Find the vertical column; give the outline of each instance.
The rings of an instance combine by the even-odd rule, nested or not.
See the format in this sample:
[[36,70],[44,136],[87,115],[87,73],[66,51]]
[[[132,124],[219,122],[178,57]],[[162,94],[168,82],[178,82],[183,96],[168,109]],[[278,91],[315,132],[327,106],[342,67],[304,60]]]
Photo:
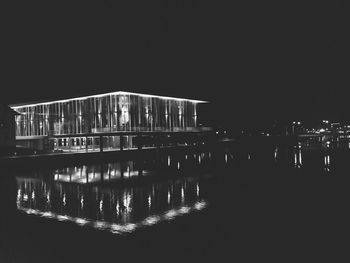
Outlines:
[[123,148],[124,138],[121,134],[120,136],[120,151],[123,151]]
[[119,105],[119,99],[120,99],[119,95],[117,96],[116,97],[116,114],[117,112],[116,117],[116,121],[117,131],[122,130],[121,127],[120,123],[120,119],[119,119],[121,115],[121,111]]
[[141,135],[137,135],[137,147],[140,152],[142,149],[142,136]]
[[137,141],[137,155],[138,171],[138,175],[141,176],[143,175],[143,171],[142,166],[143,163],[142,158],[142,137],[141,135],[137,135],[136,139]]
[[99,137],[100,141],[100,145],[99,143],[100,148],[100,152],[103,152],[103,137],[101,134]]

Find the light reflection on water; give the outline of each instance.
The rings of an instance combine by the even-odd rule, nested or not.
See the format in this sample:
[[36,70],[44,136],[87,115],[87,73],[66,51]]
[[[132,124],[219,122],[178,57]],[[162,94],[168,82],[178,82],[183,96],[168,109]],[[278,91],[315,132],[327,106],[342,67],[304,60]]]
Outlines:
[[[176,179],[165,179],[160,182],[144,184],[140,186],[122,186],[119,182],[123,179],[152,175],[152,166],[148,169],[141,167],[134,161],[93,165],[84,165],[64,168],[46,172],[45,176],[33,178],[26,176],[17,176],[17,208],[25,213],[64,222],[69,221],[81,226],[87,226],[117,234],[123,234],[132,232],[140,228],[155,225],[161,222],[173,220],[177,217],[196,211],[204,209],[208,203],[201,195],[201,177],[182,177],[181,173],[189,165],[200,167],[204,166],[217,157],[211,153],[197,153],[175,158],[169,155],[163,156],[163,166],[173,172],[179,173]],[[287,155],[284,150],[278,147],[272,148],[269,158],[274,162],[280,162],[283,158],[287,158],[288,163],[298,170],[309,163],[309,159],[304,157],[305,149],[298,144],[295,148],[291,149]],[[231,165],[239,161],[239,156],[236,152],[228,151],[219,156],[220,163],[224,165]],[[320,157],[324,171],[330,172],[332,157],[328,151]],[[258,156],[253,153],[249,153],[241,158],[247,161],[247,156],[250,163],[258,160]]]
[[[164,221],[172,220],[180,216],[204,209],[207,205],[207,201],[200,196],[201,181],[200,177],[178,177],[174,179],[166,179],[160,182],[144,184],[137,186],[128,186],[119,184],[111,178],[112,184],[107,185],[100,181],[101,171],[94,167],[82,166],[61,169],[40,178],[32,178],[24,176],[17,176],[17,209],[28,214],[64,222],[72,222],[80,226],[86,226],[116,234],[130,233],[139,228],[154,225]],[[131,175],[134,166],[130,165],[126,171]],[[108,167],[120,167],[124,164],[108,164]],[[114,170],[114,174],[120,174],[119,170]],[[201,159],[205,159],[205,155],[201,155]],[[106,172],[112,174],[107,168]],[[178,165],[175,169],[179,169]]]
[[207,206],[207,202],[203,200],[204,201],[199,201],[190,206],[184,206],[177,208],[172,209],[161,213],[157,215],[151,215],[138,222],[134,223],[115,223],[104,221],[94,220],[85,218],[81,218],[64,215],[59,214],[51,212],[45,212],[35,209],[20,207],[18,209],[30,215],[34,215],[50,219],[55,219],[59,221],[67,221],[76,223],[77,225],[84,226],[92,227],[99,230],[103,230],[108,231],[114,234],[123,234],[130,233],[140,228],[154,225],[164,221],[174,220],[176,217],[188,214],[194,211],[199,211],[203,209]]
[[[57,181],[71,183],[87,184],[92,183],[98,183],[104,181],[117,181],[126,178],[135,178],[141,175],[146,176],[152,174],[157,167],[156,161],[155,163],[149,162],[145,168],[138,162],[134,160],[132,161],[117,162],[98,165],[85,165],[63,168],[52,171],[54,180]],[[197,164],[199,166],[205,166],[210,162],[211,154],[207,152],[198,154],[197,153],[184,155],[180,157],[176,157],[169,155],[163,156],[160,161],[162,167],[167,169],[181,171],[185,166]]]
[[327,153],[324,157],[324,169],[326,172],[330,172],[330,162],[331,164],[330,159],[330,155],[328,154]]
[[299,168],[303,167],[302,166],[302,151],[303,150],[299,149],[295,151],[294,154],[294,167]]

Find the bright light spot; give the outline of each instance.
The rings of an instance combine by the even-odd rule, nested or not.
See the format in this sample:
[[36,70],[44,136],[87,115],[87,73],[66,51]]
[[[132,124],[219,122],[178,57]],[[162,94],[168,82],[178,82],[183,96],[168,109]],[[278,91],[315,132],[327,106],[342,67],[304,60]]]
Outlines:
[[131,195],[128,193],[126,193],[124,197],[123,202],[124,208],[125,206],[127,210],[129,210],[131,206]]
[[105,229],[109,227],[109,224],[105,222],[101,221],[97,221],[95,222],[94,223],[94,227],[100,229]]
[[183,207],[179,209],[179,213],[184,214],[185,214],[189,213],[191,209],[189,208],[191,207]]
[[28,214],[37,214],[37,211],[36,211],[32,209],[26,209],[28,210],[23,210]]
[[103,201],[102,199],[99,203],[99,208],[101,212],[103,209]]
[[145,219],[143,224],[145,225],[149,225],[147,226],[153,225],[159,222],[160,221],[160,217],[158,216],[153,216],[149,217]]
[[206,205],[206,203],[204,202],[197,202],[194,206],[195,209],[200,210],[204,209]]
[[69,220],[69,217],[68,216],[58,215],[56,216],[57,220],[61,221],[65,221]]
[[184,202],[184,189],[182,186],[181,191],[181,201]]
[[85,225],[89,222],[88,221],[82,218],[78,218],[74,220],[75,222],[76,223],[80,225]]
[[127,232],[130,232],[136,229],[136,225],[134,224],[133,224],[129,223],[131,224],[127,224],[123,226],[123,230]]
[[118,231],[118,232],[122,231],[123,227],[121,225],[117,224],[113,224],[109,227],[114,231]]
[[46,212],[42,213],[42,215],[43,217],[52,218],[54,217],[54,214],[51,212]]
[[150,209],[151,205],[151,196],[149,194],[148,199],[148,206]]
[[120,205],[119,207],[119,202],[117,202],[116,207],[116,212],[119,213]]
[[173,219],[177,214],[176,210],[173,209],[169,211],[165,214],[166,219]]
[[326,166],[330,165],[330,156],[328,155],[324,157],[325,163]]

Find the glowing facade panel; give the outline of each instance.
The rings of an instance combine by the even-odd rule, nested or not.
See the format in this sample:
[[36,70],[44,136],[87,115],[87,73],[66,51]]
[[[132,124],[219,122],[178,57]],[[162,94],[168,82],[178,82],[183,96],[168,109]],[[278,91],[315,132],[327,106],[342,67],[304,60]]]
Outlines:
[[197,104],[203,101],[201,101],[173,98],[122,92],[115,92],[106,94],[63,100],[41,103],[16,106],[11,107],[21,114],[16,117],[16,136],[70,135],[89,133],[129,131],[189,131],[197,129]]

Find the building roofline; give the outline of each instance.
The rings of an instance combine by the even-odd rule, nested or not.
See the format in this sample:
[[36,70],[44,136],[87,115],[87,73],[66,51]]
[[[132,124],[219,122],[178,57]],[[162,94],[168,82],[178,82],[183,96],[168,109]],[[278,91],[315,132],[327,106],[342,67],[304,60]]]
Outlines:
[[57,103],[67,102],[77,100],[83,100],[91,98],[95,98],[102,97],[110,95],[132,95],[144,97],[148,97],[164,99],[169,99],[181,101],[187,101],[195,103],[208,103],[208,101],[194,100],[193,99],[179,98],[166,96],[154,95],[138,93],[121,91],[115,91],[117,92],[112,92],[100,94],[85,96],[77,97],[73,98],[50,101],[33,102],[16,104],[9,105],[10,107],[14,109],[24,107],[31,107],[39,105],[47,105]]

